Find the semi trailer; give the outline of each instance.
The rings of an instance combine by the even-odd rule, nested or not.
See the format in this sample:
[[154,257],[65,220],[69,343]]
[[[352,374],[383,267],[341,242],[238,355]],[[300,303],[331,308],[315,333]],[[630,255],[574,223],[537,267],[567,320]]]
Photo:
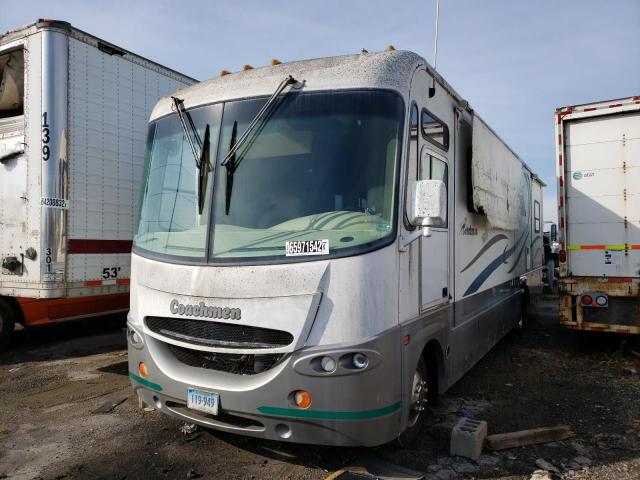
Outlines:
[[63,21],[42,20],[0,36],[0,342],[7,339],[18,322],[27,327],[127,310],[129,302],[130,252],[137,210],[148,119],[152,108],[160,97],[195,80],[77,29]]
[[630,334],[640,334],[640,96],[558,108],[555,115],[557,153],[559,230],[561,247],[559,257],[560,323],[572,330],[612,332]]
[[392,50],[284,63],[227,74],[178,91],[158,101],[151,116],[139,223],[132,252],[131,307],[128,319],[129,376],[136,393],[143,402],[169,415],[215,429],[273,440],[332,445],[378,445],[396,439],[405,444],[419,433],[429,404],[458,380],[510,330],[525,321],[527,300],[542,290],[542,182],[424,59],[413,52]]

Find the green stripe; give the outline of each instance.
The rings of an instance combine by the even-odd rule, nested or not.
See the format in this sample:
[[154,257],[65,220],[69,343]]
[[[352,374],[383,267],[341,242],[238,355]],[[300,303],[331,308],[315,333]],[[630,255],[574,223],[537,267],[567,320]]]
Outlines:
[[349,411],[332,411],[310,410],[265,406],[261,406],[256,409],[260,412],[269,415],[302,418],[333,420],[360,420],[376,418],[392,413],[400,408],[401,402],[396,403],[382,408],[372,410],[348,412]]
[[162,387],[158,384],[154,383],[139,376],[131,372],[129,372],[129,376],[135,381],[145,386],[157,391],[162,391]]

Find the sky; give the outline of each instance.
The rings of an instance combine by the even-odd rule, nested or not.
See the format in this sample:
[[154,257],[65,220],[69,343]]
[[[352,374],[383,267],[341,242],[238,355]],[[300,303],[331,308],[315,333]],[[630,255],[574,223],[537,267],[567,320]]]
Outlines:
[[[440,11],[437,70],[501,137],[547,184],[544,202],[545,220],[556,220],[554,112],[558,107],[631,96],[640,94],[640,0],[440,0]],[[236,72],[245,64],[260,66],[268,64],[272,58],[286,61],[354,53],[364,48],[370,51],[384,50],[388,45],[420,53],[432,64],[435,23],[435,1],[326,0],[314,2],[253,1],[121,0],[102,1],[0,0],[0,33],[44,18],[66,20],[76,27],[200,80],[218,75],[221,68]]]

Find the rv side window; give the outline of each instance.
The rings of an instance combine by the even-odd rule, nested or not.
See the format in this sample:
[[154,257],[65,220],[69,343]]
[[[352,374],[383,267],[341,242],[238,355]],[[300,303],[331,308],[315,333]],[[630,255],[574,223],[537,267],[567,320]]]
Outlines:
[[539,233],[541,228],[540,209],[540,204],[538,201],[534,201],[534,231],[535,233]]
[[0,54],[0,118],[7,118],[22,115],[24,108],[24,53],[22,49]]
[[423,109],[421,113],[421,125],[423,138],[438,147],[446,151],[449,149],[449,129],[444,123],[425,109]]

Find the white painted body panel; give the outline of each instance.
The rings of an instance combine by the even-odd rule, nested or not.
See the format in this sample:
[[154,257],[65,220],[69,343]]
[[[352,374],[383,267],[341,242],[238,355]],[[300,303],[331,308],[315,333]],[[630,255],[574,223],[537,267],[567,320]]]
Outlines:
[[[40,298],[67,297],[127,292],[128,284],[117,284],[116,279],[129,279],[130,253],[67,253],[71,241],[98,240],[131,241],[136,218],[148,119],[153,106],[161,95],[196,81],[124,50],[109,54],[99,48],[105,42],[72,27],[32,25],[0,36],[0,52],[23,47],[25,54],[25,114],[19,132],[5,132],[0,118],[0,151],[6,142],[25,141],[25,154],[0,166],[0,257],[16,256],[19,260],[28,248],[35,249],[38,258],[25,260],[23,270],[19,276],[3,269],[0,275],[0,295]],[[64,159],[54,181],[63,185],[68,205],[66,220],[44,228],[41,200],[45,187],[43,183],[42,126],[43,98],[55,95],[42,80],[42,65],[45,60],[56,61],[44,57],[43,46],[53,38],[66,38],[68,63],[55,66],[67,71],[65,123],[50,129],[60,140],[60,157]],[[45,277],[46,238],[60,239],[63,256],[56,276]],[[104,278],[104,268],[117,268],[117,277]],[[86,286],[85,281],[104,281],[102,285]]]
[[640,107],[632,111],[620,112],[621,107],[593,111],[590,116],[574,119],[564,118],[563,149],[566,157],[565,184],[565,212],[566,232],[565,242],[568,252],[567,270],[574,276],[598,276],[640,277]]

